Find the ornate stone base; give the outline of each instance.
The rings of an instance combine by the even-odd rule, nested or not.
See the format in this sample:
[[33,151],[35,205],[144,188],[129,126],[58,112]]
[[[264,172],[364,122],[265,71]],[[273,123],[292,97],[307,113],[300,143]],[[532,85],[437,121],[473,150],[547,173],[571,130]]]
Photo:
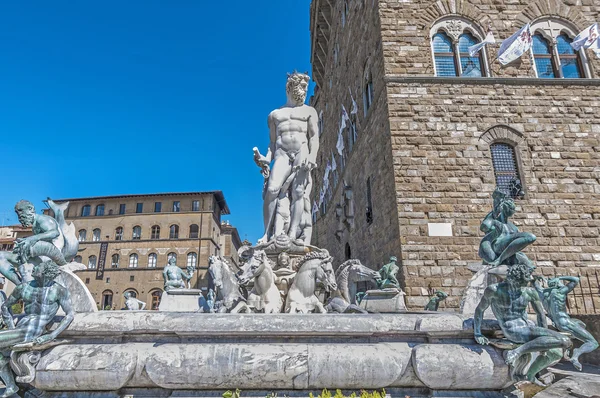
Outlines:
[[186,312],[201,312],[208,309],[205,299],[200,289],[170,289],[172,290],[162,292],[161,301],[159,307],[159,311]]
[[319,391],[324,388],[339,388],[348,390],[392,388],[421,390],[430,393],[434,391],[498,391],[510,384],[509,369],[502,358],[501,351],[493,347],[477,345],[472,338],[472,330],[463,330],[464,319],[454,314],[323,314],[209,314],[191,313],[187,315],[165,312],[104,311],[91,314],[77,314],[74,321],[61,337],[74,341],[45,350],[36,366],[30,385],[40,391],[53,392],[71,392],[78,395],[59,395],[82,397],[84,393],[122,394],[127,390],[144,389],[157,392],[153,396],[183,396],[184,391],[213,391],[239,388],[247,393],[265,390]]
[[386,289],[371,290],[367,291],[360,303],[360,307],[371,312],[388,313],[403,312],[407,311],[404,296],[406,296],[404,292],[395,288],[388,288]]

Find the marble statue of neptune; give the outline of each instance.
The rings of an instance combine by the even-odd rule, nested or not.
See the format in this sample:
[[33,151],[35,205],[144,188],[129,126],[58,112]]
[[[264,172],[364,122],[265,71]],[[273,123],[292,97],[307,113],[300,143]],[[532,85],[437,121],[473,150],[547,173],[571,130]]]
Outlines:
[[270,132],[270,144],[266,155],[261,155],[258,149],[254,148],[254,160],[262,170],[265,181],[263,193],[264,204],[263,209],[265,232],[259,243],[267,242],[282,234],[288,235],[292,241],[299,241],[309,245],[312,231],[309,196],[312,187],[311,170],[315,168],[318,148],[318,115],[315,109],[305,104],[309,80],[309,75],[295,72],[288,76],[286,87],[287,101],[285,105],[271,112],[268,117],[268,124]]

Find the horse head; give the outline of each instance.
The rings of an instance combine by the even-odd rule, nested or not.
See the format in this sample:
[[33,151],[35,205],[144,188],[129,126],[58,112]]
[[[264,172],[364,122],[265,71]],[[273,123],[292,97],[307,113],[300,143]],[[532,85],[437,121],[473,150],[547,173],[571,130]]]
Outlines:
[[214,285],[217,289],[221,289],[223,286],[223,263],[218,257],[210,255],[209,260],[209,266],[208,270],[213,280]]
[[361,282],[379,279],[381,279],[381,275],[377,271],[373,270],[358,261],[350,265],[349,274],[348,278],[350,282]]
[[268,260],[264,251],[260,250],[254,250],[252,254],[242,268],[238,276],[239,283],[242,285],[245,285],[255,278],[259,276],[264,270],[267,265],[268,267]]
[[337,290],[337,284],[335,278],[335,274],[331,260],[333,259],[329,256],[327,259],[321,260],[317,268],[316,273],[316,281],[321,284],[325,287],[326,292],[332,292]]

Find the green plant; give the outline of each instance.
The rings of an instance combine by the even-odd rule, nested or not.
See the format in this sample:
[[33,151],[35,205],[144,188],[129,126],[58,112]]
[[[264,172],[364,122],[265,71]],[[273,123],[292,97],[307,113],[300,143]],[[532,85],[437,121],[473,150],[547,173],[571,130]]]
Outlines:
[[241,389],[236,389],[234,393],[230,390],[229,390],[222,394],[223,398],[240,398]]
[[[382,387],[381,391],[375,390],[371,392],[365,390],[361,390],[359,396],[356,392],[352,392],[349,396],[344,395],[342,391],[338,388],[333,396],[330,391],[324,388],[316,398],[382,398],[386,398],[386,391]],[[228,390],[223,394],[223,398],[240,398],[241,390],[238,389],[234,392]],[[267,394],[265,398],[278,398],[277,392],[272,392]],[[309,396],[311,398],[315,398],[314,394],[310,391]],[[284,398],[288,398],[285,395]]]
[[16,314],[21,314],[23,310],[23,306],[21,301],[20,301],[11,306],[11,310],[13,314],[18,315]]

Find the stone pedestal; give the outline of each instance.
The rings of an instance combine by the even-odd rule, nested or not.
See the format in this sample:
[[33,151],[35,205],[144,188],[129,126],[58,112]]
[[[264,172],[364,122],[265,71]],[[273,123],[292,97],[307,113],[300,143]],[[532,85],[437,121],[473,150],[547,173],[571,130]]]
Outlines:
[[170,289],[172,290],[162,292],[161,301],[159,307],[159,311],[188,312],[202,312],[208,309],[205,299],[200,289]]
[[404,292],[396,288],[386,288],[388,289],[368,290],[360,303],[360,307],[368,311],[383,313],[389,313],[402,312],[406,311],[405,296]]
[[[239,388],[248,396],[261,396],[251,391],[306,391],[301,396],[327,388],[352,389],[419,389],[428,391],[427,396],[475,396],[472,390],[492,392],[501,390],[511,383],[508,367],[502,357],[502,350],[489,346],[477,345],[472,338],[474,332],[465,326],[465,319],[459,315],[438,313],[368,314],[213,314],[190,313],[184,316],[177,313],[149,311],[102,311],[78,315],[61,337],[66,340],[64,344],[45,350],[36,364],[18,376],[27,377],[37,396],[63,398],[137,396],[176,397],[209,397],[212,391],[218,391],[217,397],[222,396],[223,390]],[[468,395],[459,395],[459,391],[467,391]]]

